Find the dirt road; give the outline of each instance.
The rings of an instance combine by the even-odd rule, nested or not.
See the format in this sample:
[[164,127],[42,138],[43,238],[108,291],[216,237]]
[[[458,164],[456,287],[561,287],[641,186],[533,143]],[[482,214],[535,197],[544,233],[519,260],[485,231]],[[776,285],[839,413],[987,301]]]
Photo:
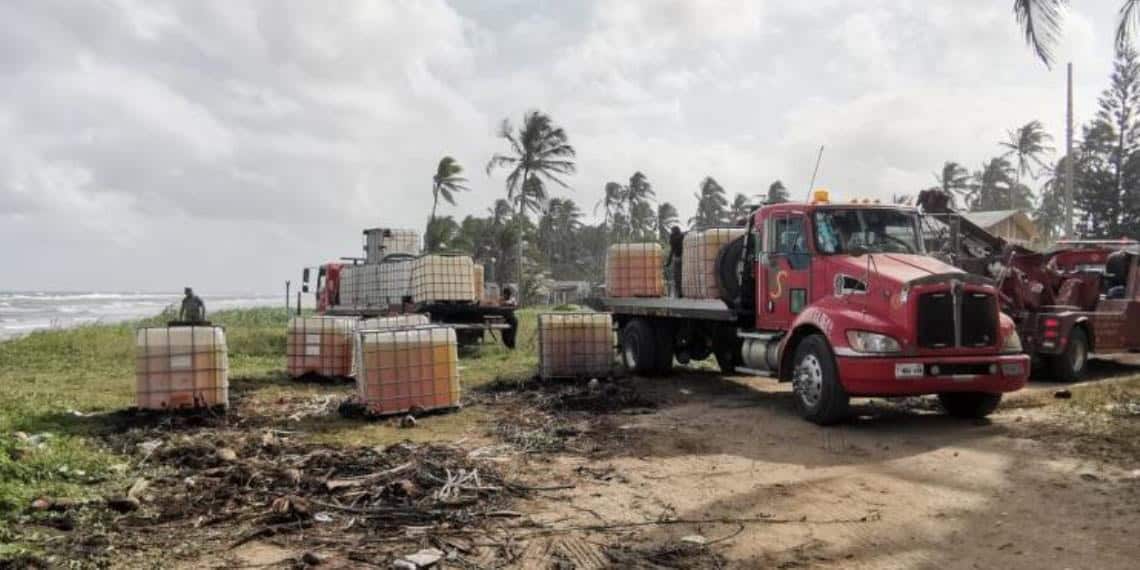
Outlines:
[[877,401],[857,404],[859,418],[847,425],[824,429],[802,421],[794,412],[790,390],[767,379],[730,378],[698,373],[654,380],[635,380],[638,390],[660,403],[654,413],[618,414],[616,428],[623,440],[594,457],[562,454],[530,466],[535,477],[576,483],[575,490],[527,504],[537,520],[563,527],[643,523],[665,519],[716,520],[727,522],[636,526],[583,534],[586,544],[679,545],[684,536],[701,535],[731,567],[912,568],[1136,568],[1140,561],[1140,542],[1135,538],[1140,516],[1140,456],[1127,461],[1106,460],[1092,449],[1073,449],[1062,425],[1044,409],[1013,407],[1002,410],[989,421],[963,422],[914,406],[900,406]]
[[[631,378],[589,383],[504,380],[470,390],[462,413],[422,417],[414,431],[372,425],[409,439],[459,421],[466,427],[457,436],[389,446],[330,447],[310,440],[346,388],[264,397],[257,383],[244,383],[227,415],[163,420],[145,428],[114,414],[84,418],[149,481],[129,514],[117,515],[99,503],[30,518],[26,528],[44,536],[67,560],[124,567],[296,567],[319,557],[324,568],[388,568],[397,557],[438,547],[443,568],[1012,568],[1132,569],[1140,559],[1140,385],[1137,366],[1101,365],[1091,385],[1082,388],[1038,383],[1008,399],[988,421],[949,419],[928,399],[855,401],[856,417],[844,425],[822,428],[799,419],[789,388],[766,378],[723,378],[710,372],[680,371],[669,378]],[[1104,429],[1105,408],[1122,406]],[[1072,388],[1072,399],[1054,399],[1058,388]]]

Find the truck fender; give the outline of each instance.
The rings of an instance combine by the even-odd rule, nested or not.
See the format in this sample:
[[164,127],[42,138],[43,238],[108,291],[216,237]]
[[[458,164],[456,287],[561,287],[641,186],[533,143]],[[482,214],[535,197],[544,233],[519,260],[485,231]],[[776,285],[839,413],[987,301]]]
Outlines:
[[822,334],[826,339],[826,335],[819,327],[812,323],[805,323],[797,325],[793,328],[791,334],[787,335],[782,342],[780,350],[778,378],[780,382],[790,382],[792,378],[793,363],[792,361],[797,347],[802,340],[814,334]]
[[[791,334],[786,336],[780,351],[780,364],[779,377],[781,381],[791,381],[792,361],[796,348],[801,340],[811,334],[820,334],[827,340],[829,347],[833,350],[846,347],[846,340],[842,336],[842,331],[849,328],[863,328],[868,330],[879,331],[899,338],[903,338],[902,331],[897,330],[898,325],[865,312],[861,306],[854,306],[834,297],[829,297],[804,310],[792,323]],[[837,337],[840,346],[836,346]]]
[[1076,328],[1082,328],[1088,341],[1088,351],[1091,353],[1095,352],[1096,342],[1092,327],[1090,326],[1089,317],[1086,315],[1077,317],[1072,323],[1064,332],[1066,342],[1071,331]]

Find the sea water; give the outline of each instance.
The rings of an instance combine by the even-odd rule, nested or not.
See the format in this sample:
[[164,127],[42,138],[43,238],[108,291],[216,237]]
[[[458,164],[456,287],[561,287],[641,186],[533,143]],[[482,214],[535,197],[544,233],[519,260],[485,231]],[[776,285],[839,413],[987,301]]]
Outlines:
[[[37,330],[72,327],[85,324],[121,322],[155,316],[171,305],[176,309],[181,303],[182,293],[114,292],[54,292],[32,291],[0,291],[0,339],[12,338]],[[218,310],[265,306],[284,306],[284,295],[248,294],[207,294],[201,295],[207,307],[208,315]]]

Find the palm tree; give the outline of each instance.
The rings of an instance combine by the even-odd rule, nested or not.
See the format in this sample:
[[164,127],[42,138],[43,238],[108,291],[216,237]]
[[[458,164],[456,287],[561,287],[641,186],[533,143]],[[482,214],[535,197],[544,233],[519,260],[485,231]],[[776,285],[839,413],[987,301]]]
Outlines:
[[488,209],[493,225],[497,227],[504,226],[513,212],[510,204],[507,200],[499,198],[495,201],[492,207]]
[[1065,221],[1066,212],[1065,203],[1065,172],[1069,156],[1063,156],[1047,171],[1048,176],[1041,188],[1041,198],[1033,217],[1034,223],[1040,231],[1041,237],[1045,243],[1050,243],[1063,235],[1066,226]]
[[672,227],[679,224],[679,215],[677,209],[670,202],[663,202],[658,205],[656,213],[656,225],[658,237],[662,241],[667,241]]
[[750,210],[748,197],[738,192],[735,196],[731,206],[730,212],[731,218],[734,222],[739,219],[746,218]]
[[[570,188],[561,177],[575,173],[575,149],[568,142],[568,136],[562,128],[556,126],[548,115],[536,110],[526,112],[522,125],[515,132],[509,120],[505,118],[501,123],[498,136],[506,141],[510,147],[509,154],[494,154],[485,167],[488,175],[497,168],[509,169],[510,173],[506,179],[508,200],[515,202],[518,218],[523,219],[528,211],[537,211],[546,195],[544,181],[552,182],[564,188]],[[521,288],[523,275],[522,260],[522,233],[519,238],[518,280]]]
[[437,170],[433,177],[432,193],[433,197],[433,204],[428,223],[428,230],[425,235],[425,244],[429,252],[434,250],[437,243],[433,243],[430,239],[432,237],[430,229],[436,218],[437,206],[441,197],[450,205],[455,206],[454,195],[459,192],[470,190],[464,185],[468,180],[460,175],[464,168],[453,158],[445,155],[438,164]]
[[696,215],[688,221],[693,228],[701,229],[715,226],[724,222],[727,204],[724,188],[719,185],[716,180],[709,176],[700,183],[699,191],[695,196],[698,202]]
[[1014,209],[1014,189],[1021,186],[1021,178],[1023,174],[1030,174],[1033,178],[1037,178],[1037,171],[1033,168],[1048,169],[1047,165],[1042,159],[1042,155],[1054,150],[1047,143],[1053,139],[1044,129],[1040,121],[1034,120],[1022,126],[1008,132],[1008,140],[1000,143],[1007,150],[1001,157],[1005,159],[1015,158],[1016,164],[1015,185],[1010,188],[1010,209]]
[[594,209],[595,215],[599,207],[603,209],[604,213],[604,220],[603,224],[608,229],[612,229],[614,216],[622,211],[623,206],[625,199],[625,188],[618,183],[610,181],[605,186],[603,199],[596,204]]
[[[970,211],[982,211],[999,210],[1005,205],[1009,205],[1013,208],[1027,208],[1031,206],[1032,198],[1028,188],[1015,182],[1015,169],[1007,159],[996,157],[983,163],[981,170],[974,174],[974,180],[971,185],[967,203]],[[1014,197],[1012,203],[1008,201],[1010,196]]]
[[459,224],[450,216],[444,216],[432,219],[427,228],[427,234],[424,240],[431,245],[432,251],[451,248],[459,236],[460,228]]
[[946,161],[941,169],[941,173],[934,175],[943,193],[950,197],[952,204],[956,195],[961,195],[965,197],[969,190],[971,176],[969,170],[959,163],[952,161]]
[[651,204],[647,201],[640,201],[632,206],[629,216],[630,232],[630,237],[634,238],[638,240],[647,239],[654,235],[656,227],[654,210]]
[[[1045,64],[1051,66],[1053,59],[1053,49],[1061,33],[1063,10],[1068,4],[1068,0],[1014,0],[1014,12],[1025,36],[1026,41]],[[1127,46],[1135,29],[1140,22],[1140,0],[1123,0],[1119,13],[1119,20],[1116,35],[1116,43],[1119,50]]]
[[786,203],[789,199],[789,194],[785,186],[781,180],[775,180],[769,187],[766,202],[764,203],[771,204]]

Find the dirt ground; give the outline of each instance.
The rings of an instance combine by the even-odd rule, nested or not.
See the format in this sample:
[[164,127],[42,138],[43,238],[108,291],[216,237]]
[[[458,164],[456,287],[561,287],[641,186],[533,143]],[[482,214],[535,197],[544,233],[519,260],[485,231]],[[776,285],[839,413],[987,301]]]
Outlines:
[[[1140,520],[1140,471],[1134,471],[1140,458],[1127,465],[1107,463],[1090,454],[1064,449],[1064,440],[1036,438],[1034,424],[1057,421],[1031,409],[1003,411],[987,422],[968,423],[925,411],[873,402],[858,405],[859,418],[848,425],[825,429],[803,422],[794,413],[790,390],[762,379],[721,378],[685,376],[660,382],[654,389],[675,394],[672,404],[652,414],[627,417],[619,428],[631,434],[629,450],[600,459],[558,455],[549,470],[570,481],[572,472],[607,473],[609,477],[579,480],[578,487],[555,500],[536,502],[531,506],[545,522],[565,518],[576,526],[674,519],[741,521],[631,528],[619,540],[628,544],[678,543],[685,535],[698,534],[715,543],[711,548],[733,567],[830,568],[1137,568],[1140,550],[1135,531]],[[618,540],[613,534],[597,540]]]
[[[157,437],[163,442],[151,461],[172,458],[138,513],[99,523],[116,549],[99,560],[116,566],[243,567],[299,567],[318,561],[331,568],[389,567],[395,557],[437,547],[447,568],[1137,568],[1140,545],[1134,534],[1140,520],[1140,444],[1090,435],[1052,394],[1066,386],[1039,382],[1011,398],[987,421],[961,421],[940,414],[930,399],[856,401],[852,422],[823,429],[797,417],[789,387],[764,378],[723,378],[708,372],[682,371],[668,378],[634,378],[592,383],[506,383],[472,393],[466,413],[477,409],[478,425],[447,447],[360,448],[360,462],[349,449],[329,455],[312,443],[290,443],[290,431],[240,408],[223,428],[197,427],[165,434],[127,432],[131,443]],[[415,460],[421,462],[399,480],[385,478],[332,495],[324,491],[330,480],[357,479]],[[164,502],[185,480],[212,481],[245,486],[221,498],[212,490]],[[240,458],[231,469],[208,453],[199,457],[178,451],[233,441]],[[1101,365],[1092,383],[1109,383],[1140,373],[1140,361]],[[452,501],[438,499],[442,483],[478,468],[485,481],[454,485]],[[131,542],[122,531],[125,519],[148,527],[152,542]],[[322,520],[304,501],[332,509]],[[87,544],[93,537],[71,536],[65,544]],[[424,417],[419,430],[440,418]],[[234,504],[241,510],[218,514]]]

